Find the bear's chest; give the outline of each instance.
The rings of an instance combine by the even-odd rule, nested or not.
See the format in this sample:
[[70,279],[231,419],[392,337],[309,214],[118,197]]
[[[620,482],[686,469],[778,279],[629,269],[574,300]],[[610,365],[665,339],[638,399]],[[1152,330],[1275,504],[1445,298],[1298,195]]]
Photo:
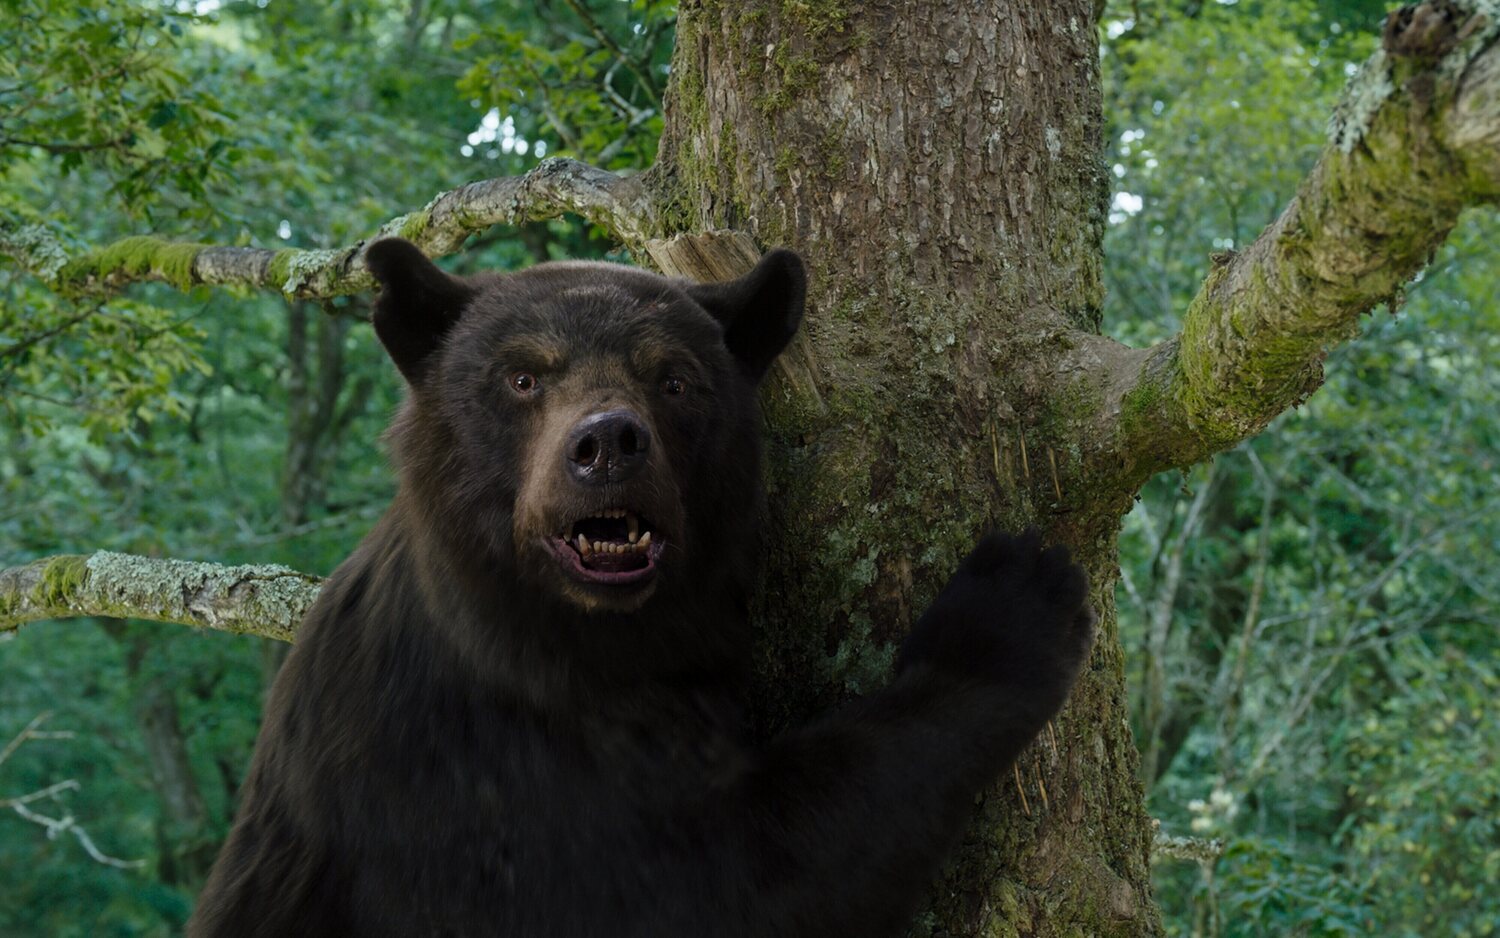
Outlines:
[[[358,786],[376,798],[347,797],[345,830],[362,862],[352,872],[352,905],[357,915],[391,934],[402,933],[398,923],[490,921],[500,934],[544,933],[562,922],[605,922],[612,909],[642,909],[644,897],[673,895],[672,884],[703,879],[703,858],[715,854],[709,844],[724,838],[716,806],[744,756],[736,740],[703,723],[673,724],[592,720],[561,726],[506,713],[489,717],[481,732],[451,733],[433,725],[420,732],[381,734],[381,751],[364,764],[388,767]],[[409,884],[398,898],[387,894],[393,878]],[[652,918],[673,917],[673,910],[660,908]]]

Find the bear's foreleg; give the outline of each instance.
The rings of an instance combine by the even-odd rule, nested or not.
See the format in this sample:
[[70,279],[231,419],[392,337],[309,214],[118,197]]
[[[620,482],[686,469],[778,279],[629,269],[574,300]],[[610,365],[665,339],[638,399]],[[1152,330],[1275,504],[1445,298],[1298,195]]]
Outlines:
[[1038,535],[1008,536],[996,533],[980,542],[917,624],[899,656],[897,679],[886,689],[773,742],[744,782],[749,858],[770,932],[783,935],[899,935],[970,816],[976,795],[1002,773],[1060,709],[1089,651],[1093,619],[1086,605],[1087,578],[1060,547],[1043,551]]

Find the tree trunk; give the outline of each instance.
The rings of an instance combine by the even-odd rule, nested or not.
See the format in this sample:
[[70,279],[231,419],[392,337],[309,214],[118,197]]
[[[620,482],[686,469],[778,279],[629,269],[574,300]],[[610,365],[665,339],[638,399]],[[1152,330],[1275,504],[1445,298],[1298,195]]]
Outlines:
[[667,200],[666,230],[746,229],[764,246],[793,245],[813,271],[810,319],[766,397],[770,431],[770,551],[758,619],[763,629],[757,716],[767,734],[886,679],[894,645],[983,528],[1036,526],[1073,547],[1090,572],[1102,634],[1091,666],[1057,724],[979,804],[973,826],[915,930],[918,935],[1141,935],[1160,931],[1149,888],[1150,829],[1137,780],[1113,601],[1118,524],[1131,492],[1086,486],[1075,457],[1085,404],[1056,394],[1059,355],[1099,326],[1103,221],[1108,190],[1101,159],[1101,100],[1092,2],[866,4],[685,1],[680,10],[668,125],[649,185]]
[[118,622],[109,623],[106,630],[122,648],[151,780],[160,810],[155,820],[158,848],[156,874],[161,883],[193,889],[198,888],[217,854],[218,844],[208,835],[208,811],[193,771],[174,689],[162,673],[149,673],[145,666],[152,647],[152,635],[147,631]]

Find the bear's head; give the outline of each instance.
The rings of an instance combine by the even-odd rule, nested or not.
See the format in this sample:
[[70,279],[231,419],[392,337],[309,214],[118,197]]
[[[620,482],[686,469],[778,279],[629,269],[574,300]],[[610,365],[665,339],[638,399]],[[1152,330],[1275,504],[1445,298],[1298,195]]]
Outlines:
[[370,245],[364,260],[382,287],[374,312],[374,328],[411,389],[390,434],[407,500],[446,541],[472,577],[511,578],[587,613],[630,613],[661,597],[715,588],[723,570],[753,568],[760,483],[759,383],[801,323],[806,278],[800,258],[786,250],[771,251],[741,280],[700,286],[619,265],[583,262],[546,263],[517,273],[457,277],[440,270],[409,242],[390,238]]

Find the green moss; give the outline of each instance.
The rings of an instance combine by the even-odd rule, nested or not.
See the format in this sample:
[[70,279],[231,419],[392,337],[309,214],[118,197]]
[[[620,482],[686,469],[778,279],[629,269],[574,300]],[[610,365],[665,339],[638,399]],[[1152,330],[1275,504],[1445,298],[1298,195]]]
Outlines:
[[782,0],[781,7],[783,14],[801,26],[811,38],[818,39],[830,33],[843,33],[847,27],[848,7],[845,0]]
[[[868,615],[859,612],[850,618],[851,625],[840,641],[830,661],[831,676],[851,694],[864,694],[876,690],[887,682],[894,663],[894,646],[871,640],[871,625]],[[874,577],[873,551],[868,561],[870,580]]]
[[1165,397],[1162,387],[1154,380],[1144,379],[1124,395],[1121,404],[1121,431],[1125,440],[1132,440],[1149,435],[1153,428],[1160,420]]
[[1038,424],[1043,436],[1056,441],[1064,441],[1076,438],[1078,427],[1088,422],[1096,410],[1103,393],[1095,381],[1090,381],[1088,377],[1081,377],[1055,390],[1043,403],[1043,412]]
[[765,81],[765,86],[771,89],[757,99],[756,106],[763,114],[768,115],[785,110],[804,94],[818,86],[821,81],[822,71],[815,57],[811,54],[794,50],[790,42],[783,42],[775,47],[771,55],[771,61],[777,73],[778,80]]
[[276,252],[268,263],[267,270],[267,278],[270,283],[278,285],[284,284],[291,276],[291,262],[297,251],[293,249],[284,249]]
[[87,564],[87,556],[66,555],[53,558],[43,569],[41,581],[33,591],[33,600],[43,605],[52,606],[62,604],[88,581],[90,574]]
[[774,55],[772,59],[781,70],[784,92],[796,97],[817,86],[820,80],[822,71],[818,63],[811,55],[796,55],[786,46],[781,46]]
[[[706,138],[708,111],[702,76],[694,69],[674,70],[669,94],[677,113],[681,116],[683,127],[670,154],[671,174],[657,177],[659,208],[651,235],[660,238],[701,228],[697,190],[712,183],[712,167],[707,165],[705,156],[693,144]],[[679,47],[694,41],[692,20],[683,20],[677,40]]]
[[797,152],[788,146],[780,147],[773,162],[773,168],[778,175],[784,178],[789,175],[798,162]]
[[826,178],[833,179],[842,175],[846,165],[848,148],[845,142],[845,123],[840,123],[827,129],[818,142],[817,153],[822,172]]
[[410,240],[416,240],[425,232],[430,222],[430,214],[425,210],[413,212],[403,217],[396,232],[397,236]]
[[995,911],[988,918],[982,935],[986,938],[1018,938],[1021,933],[1017,927],[1017,923],[1029,919],[1025,912],[1018,886],[1013,882],[1003,879],[997,879],[989,889],[990,906]]
[[1177,364],[1180,380],[1176,381],[1178,401],[1193,424],[1199,436],[1208,441],[1222,439],[1230,440],[1237,439],[1232,426],[1221,418],[1220,412],[1225,402],[1225,391],[1216,387],[1214,371],[1217,343],[1210,343],[1211,317],[1217,315],[1217,286],[1228,268],[1218,267],[1211,271],[1204,286],[1184,317]]
[[192,268],[199,252],[210,246],[201,243],[172,241],[150,235],[127,237],[89,252],[65,264],[59,273],[59,279],[64,283],[79,283],[91,280],[106,280],[113,275],[123,275],[131,278],[152,277],[162,280],[181,290],[191,289],[198,282]]
[[737,166],[739,159],[739,145],[738,138],[730,124],[725,123],[721,128],[718,144],[718,158],[716,162],[720,165],[732,169]]
[[778,365],[762,396],[762,404],[767,423],[782,438],[789,441],[798,440],[816,432],[821,417],[827,410],[818,396],[815,388],[800,387],[804,375],[795,375],[796,380],[790,379]]
[[673,89],[674,105],[688,116],[690,124],[696,128],[702,126],[707,116],[707,104],[702,76],[695,71],[689,70],[680,73]]
[[194,263],[198,255],[207,245],[191,243],[172,243],[162,245],[157,252],[155,263],[157,269],[167,282],[181,290],[190,289],[196,282],[194,271]]

